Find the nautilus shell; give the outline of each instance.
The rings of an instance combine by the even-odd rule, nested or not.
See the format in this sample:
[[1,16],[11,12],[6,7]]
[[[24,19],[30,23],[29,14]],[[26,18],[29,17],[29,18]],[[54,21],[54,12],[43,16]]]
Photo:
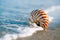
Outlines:
[[37,9],[38,10],[33,10],[30,15],[32,22],[36,23],[37,25],[45,29],[48,27],[49,20],[48,16],[45,12],[45,11]]

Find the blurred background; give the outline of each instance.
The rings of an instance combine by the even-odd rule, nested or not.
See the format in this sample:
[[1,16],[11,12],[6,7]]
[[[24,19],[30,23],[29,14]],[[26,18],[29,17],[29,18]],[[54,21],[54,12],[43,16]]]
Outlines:
[[[54,27],[60,28],[60,0],[0,0],[0,39],[2,36],[2,38],[5,36],[3,35],[10,34],[19,34],[17,33],[22,34],[21,30],[22,32],[23,28],[24,30],[25,28],[28,24],[28,22],[27,18],[28,18],[31,11],[37,9],[42,9],[46,11],[48,15],[52,18],[52,20],[49,24],[49,28],[50,27],[56,28]],[[18,28],[20,28],[19,30],[18,32]],[[2,40],[2,39],[1,39],[1,40]]]

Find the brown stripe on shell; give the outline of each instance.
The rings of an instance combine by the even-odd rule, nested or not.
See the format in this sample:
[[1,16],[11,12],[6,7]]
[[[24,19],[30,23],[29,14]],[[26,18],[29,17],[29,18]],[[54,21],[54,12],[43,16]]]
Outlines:
[[41,27],[46,28],[47,27],[49,22],[48,15],[42,10],[35,10],[31,12],[31,14],[32,18],[35,23],[40,22],[40,26],[43,26]]

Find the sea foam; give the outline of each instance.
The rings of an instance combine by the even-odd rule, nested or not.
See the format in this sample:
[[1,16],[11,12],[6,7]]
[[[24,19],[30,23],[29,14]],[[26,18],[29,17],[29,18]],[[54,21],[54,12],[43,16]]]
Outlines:
[[[23,28],[20,26],[17,27],[19,28],[15,29],[21,33],[17,34],[12,34],[6,33],[2,38],[1,36],[0,40],[13,40],[14,39],[15,40],[19,37],[27,37],[33,35],[33,33],[34,33],[39,30],[40,31],[44,30],[43,29],[42,27],[38,27],[37,25],[33,23],[34,26],[36,26],[32,28],[28,26],[27,26],[24,28]],[[47,13],[60,9],[60,6],[53,6],[49,8],[48,8],[45,10]],[[50,16],[49,18],[51,23],[52,21],[52,20],[55,18]],[[8,29],[10,28],[4,27]],[[11,29],[12,29],[12,28],[11,27]]]

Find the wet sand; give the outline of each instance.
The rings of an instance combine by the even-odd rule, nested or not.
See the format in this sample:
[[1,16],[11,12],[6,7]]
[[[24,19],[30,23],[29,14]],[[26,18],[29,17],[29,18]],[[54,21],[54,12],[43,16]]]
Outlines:
[[50,30],[49,28],[47,32],[43,31],[38,31],[31,36],[23,38],[19,38],[18,36],[17,40],[60,40],[60,28],[51,28]]

